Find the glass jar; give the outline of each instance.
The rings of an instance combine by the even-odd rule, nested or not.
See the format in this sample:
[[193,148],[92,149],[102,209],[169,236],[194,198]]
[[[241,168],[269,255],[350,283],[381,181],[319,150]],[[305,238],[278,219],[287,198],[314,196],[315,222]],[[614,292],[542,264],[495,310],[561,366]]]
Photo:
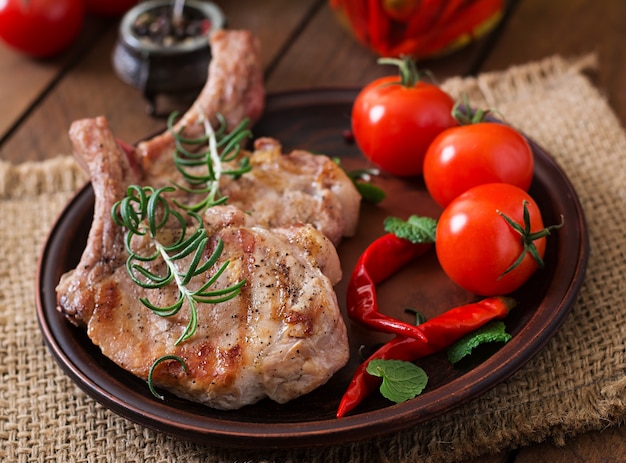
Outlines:
[[388,57],[410,56],[415,59],[430,58],[448,54],[463,47],[492,30],[501,19],[504,11],[504,0],[328,0],[339,21],[354,35],[357,40],[381,56]]

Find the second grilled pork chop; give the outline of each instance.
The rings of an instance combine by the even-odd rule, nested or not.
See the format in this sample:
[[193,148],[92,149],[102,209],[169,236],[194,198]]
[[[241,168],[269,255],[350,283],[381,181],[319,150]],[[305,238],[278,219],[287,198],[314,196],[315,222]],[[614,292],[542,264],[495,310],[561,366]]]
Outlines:
[[[281,156],[279,147],[274,140],[258,140],[252,172],[224,187],[226,195],[233,196],[233,205],[212,207],[203,216],[211,238],[205,255],[210,255],[219,236],[225,244],[219,263],[230,260],[227,270],[218,278],[215,288],[225,287],[246,279],[241,294],[228,301],[215,304],[198,304],[198,325],[194,335],[186,341],[175,344],[189,321],[190,312],[184,308],[175,315],[164,318],[156,314],[139,302],[139,297],[146,297],[159,306],[174,302],[179,291],[176,286],[155,290],[143,289],[132,282],[125,267],[124,229],[113,222],[111,212],[112,205],[125,196],[128,185],[163,182],[167,172],[167,152],[173,148],[167,133],[142,145],[135,152],[125,152],[119,147],[104,117],[74,122],[70,134],[75,150],[89,168],[96,199],[94,218],[86,249],[76,269],[64,275],[57,289],[59,309],[75,324],[86,327],[89,336],[105,355],[139,377],[146,378],[155,360],[165,355],[176,355],[185,361],[187,373],[178,362],[162,363],[153,375],[154,383],[183,397],[222,409],[235,409],[267,397],[282,403],[306,393],[322,384],[348,360],[348,348],[346,332],[333,289],[341,274],[337,253],[325,230],[336,242],[348,229],[345,219],[329,228],[318,222],[319,231],[307,222],[314,222],[315,214],[305,205],[306,216],[284,213],[285,203],[271,212],[261,210],[259,192],[265,190],[266,203],[290,195],[314,198],[308,204],[317,206],[322,216],[325,207],[346,208],[339,216],[358,216],[358,203],[348,178],[327,158],[304,153]],[[200,102],[183,118],[191,125],[195,119],[214,116],[203,112],[209,109],[227,113],[229,107],[237,108],[238,114],[254,118],[257,99],[247,94],[258,92],[258,69],[251,65],[245,68],[252,76],[212,72],[220,62],[220,55],[216,54],[209,70],[209,86],[214,75],[226,80],[213,88],[241,88],[242,92],[207,92],[223,104],[214,105]],[[238,60],[237,49],[249,51],[241,42],[251,43],[249,34],[225,31],[217,40],[231,41],[231,46],[214,47],[214,52],[228,53],[228,60]],[[305,193],[294,190],[304,182],[314,186]],[[281,176],[301,179],[293,185],[280,180]],[[281,161],[290,157],[288,170],[281,170]],[[199,278],[207,279],[216,271],[214,266]],[[244,78],[249,85],[227,82]],[[271,184],[282,190],[272,196]],[[257,201],[245,199],[247,190]],[[149,246],[137,239],[133,246]],[[290,204],[306,204],[299,199]],[[253,107],[242,110],[249,101]]]

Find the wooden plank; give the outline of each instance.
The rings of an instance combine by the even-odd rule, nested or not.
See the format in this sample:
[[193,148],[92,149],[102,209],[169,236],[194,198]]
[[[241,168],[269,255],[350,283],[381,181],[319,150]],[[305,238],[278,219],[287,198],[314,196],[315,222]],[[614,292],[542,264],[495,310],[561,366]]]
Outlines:
[[[290,89],[305,89],[314,87],[333,86],[359,87],[378,77],[396,73],[393,67],[377,65],[378,55],[357,42],[343,26],[339,24],[330,6],[325,1],[316,12],[315,16],[294,42],[278,66],[268,77],[267,86],[269,91],[278,91]],[[456,53],[438,58],[420,61],[419,67],[432,72],[439,81],[454,75],[464,75],[474,69],[486,46],[489,46],[489,37],[474,43]]]
[[610,428],[602,431],[590,432],[573,439],[568,440],[565,446],[560,447],[550,443],[544,443],[520,450],[514,463],[531,463],[547,461],[554,463],[599,463],[623,461],[626,454],[626,428]]
[[55,79],[83,53],[87,46],[93,43],[102,28],[102,22],[89,17],[77,41],[65,52],[57,56],[47,59],[35,59],[20,53],[9,47],[5,43],[0,43],[0,102],[2,102],[2,110],[0,114],[0,140],[6,139],[12,129],[46,91],[50,86],[54,85]]
[[283,49],[290,44],[292,35],[296,35],[309,16],[323,0],[265,0],[261,3],[257,0],[240,0],[236,2],[225,0],[219,0],[214,3],[217,3],[223,11],[226,17],[228,27],[234,29],[244,29],[252,31],[260,40],[262,61],[266,69],[273,63],[282,56]]
[[34,60],[2,45],[0,49],[0,100],[4,109],[0,112],[0,134],[6,133],[11,127],[45,89],[58,73],[63,64],[59,60],[45,61]]
[[156,128],[157,122],[148,117],[144,110],[145,104],[139,92],[119,80],[112,70],[110,55],[117,36],[117,27],[110,27],[101,39],[80,64],[63,78],[1,148],[0,156],[11,161],[35,160],[72,153],[67,132],[72,121],[82,118],[103,115],[109,118],[111,125],[121,138],[135,140],[138,136]]
[[[122,82],[114,73],[110,58],[117,39],[117,23],[109,23],[99,40],[84,58],[74,69],[60,80],[56,86],[0,148],[0,158],[17,162],[27,160],[36,160],[71,153],[67,131],[72,121],[85,117],[106,116],[116,136],[131,143],[164,128],[165,120],[148,116],[145,102],[140,91]],[[304,20],[315,0],[293,2],[289,0],[274,0],[261,3],[250,0],[245,0],[235,5],[231,2],[221,1],[230,28],[248,28],[264,40],[262,59],[266,67],[277,57],[285,44]],[[192,102],[193,94],[184,99],[165,98],[161,103],[167,108],[165,112],[175,109],[184,110]]]
[[599,73],[593,75],[594,82],[602,92],[608,96],[608,100],[622,122],[626,125],[626,88],[623,77],[626,73],[626,63],[623,52],[624,31],[626,27],[626,3],[621,0],[607,0],[600,2],[589,0],[525,0],[518,3],[515,13],[485,63],[484,70],[492,70],[503,69],[511,65],[538,60],[556,54],[574,58],[590,53],[597,53]]

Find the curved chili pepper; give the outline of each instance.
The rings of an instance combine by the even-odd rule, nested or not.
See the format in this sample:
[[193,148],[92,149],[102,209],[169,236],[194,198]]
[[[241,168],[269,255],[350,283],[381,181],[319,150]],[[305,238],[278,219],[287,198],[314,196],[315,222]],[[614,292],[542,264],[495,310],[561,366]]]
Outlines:
[[369,362],[375,359],[391,359],[407,361],[414,361],[442,350],[455,342],[462,337],[476,330],[491,320],[504,318],[515,305],[515,301],[507,297],[492,297],[473,303],[454,308],[425,322],[418,326],[425,336],[427,340],[399,335],[382,346],[364,362],[358,368],[340,402],[336,417],[340,418],[357,406],[363,399],[372,393],[379,387],[381,379],[367,373],[366,369]]
[[405,31],[403,35],[405,37],[412,37],[420,35],[430,29],[439,16],[444,5],[442,4],[441,0],[423,0],[417,13],[412,16],[408,23]]
[[503,0],[482,0],[477,2],[471,2],[465,7],[455,12],[443,23],[429,29],[422,34],[406,38],[390,50],[390,56],[413,55],[426,56],[434,54],[444,49],[456,40],[466,36],[473,36],[477,29],[488,21],[494,21],[502,15],[504,4]]
[[441,11],[439,16],[433,24],[434,27],[438,27],[447,23],[450,19],[453,16],[464,6],[465,0],[447,0],[444,4]]
[[382,55],[386,55],[388,51],[388,36],[390,31],[391,25],[385,14],[381,0],[369,0],[368,5],[368,32],[370,45]]
[[371,243],[359,258],[352,273],[347,290],[347,312],[351,318],[383,332],[419,338],[425,341],[423,331],[416,326],[385,315],[379,312],[375,285],[383,281],[414,259],[429,250],[432,245],[431,243],[423,243],[415,244],[392,233],[387,233]]
[[381,0],[382,7],[386,15],[391,19],[400,23],[405,23],[415,16],[418,16],[421,12],[421,6],[424,2],[424,0]]

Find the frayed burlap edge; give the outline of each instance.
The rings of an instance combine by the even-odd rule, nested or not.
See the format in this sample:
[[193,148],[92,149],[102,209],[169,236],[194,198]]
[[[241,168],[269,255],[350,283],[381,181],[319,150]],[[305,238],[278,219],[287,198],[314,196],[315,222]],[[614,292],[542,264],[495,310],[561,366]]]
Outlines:
[[55,158],[39,162],[31,161],[19,164],[14,164],[4,161],[0,161],[0,200],[30,196],[36,196],[41,194],[74,191],[78,186],[83,184],[88,178],[86,174],[71,156],[60,156]]

